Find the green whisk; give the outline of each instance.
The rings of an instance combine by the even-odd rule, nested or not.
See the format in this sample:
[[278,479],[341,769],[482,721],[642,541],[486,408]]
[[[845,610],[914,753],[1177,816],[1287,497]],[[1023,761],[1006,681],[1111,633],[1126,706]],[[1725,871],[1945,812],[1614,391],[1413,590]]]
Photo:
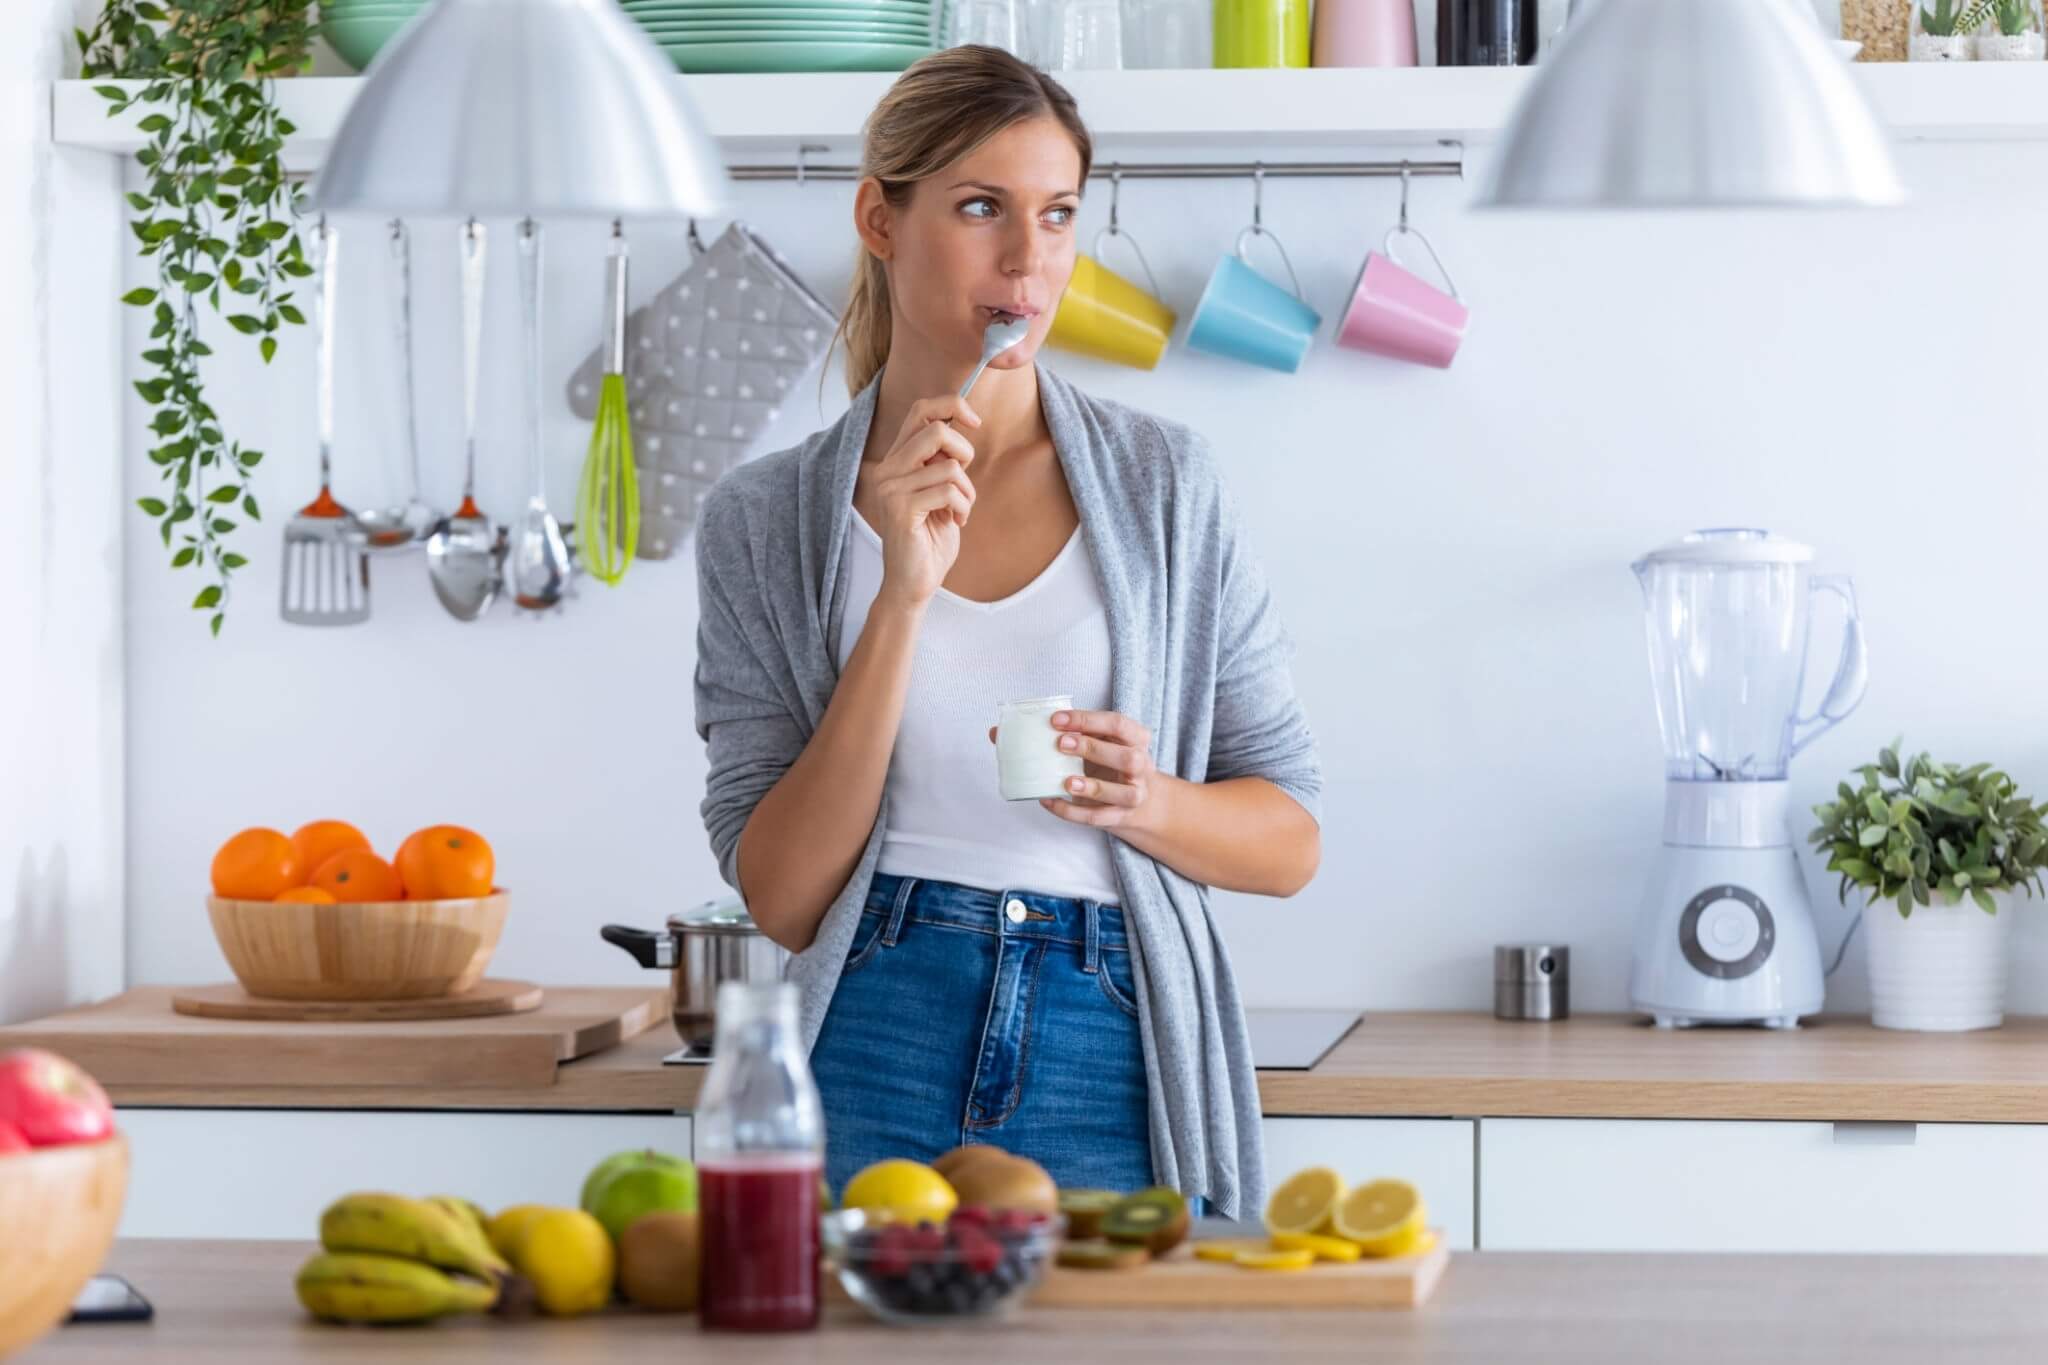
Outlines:
[[633,560],[639,534],[640,508],[624,369],[628,255],[621,222],[614,220],[608,262],[607,358],[590,446],[579,484],[577,523],[583,566],[590,575],[609,586],[619,583]]

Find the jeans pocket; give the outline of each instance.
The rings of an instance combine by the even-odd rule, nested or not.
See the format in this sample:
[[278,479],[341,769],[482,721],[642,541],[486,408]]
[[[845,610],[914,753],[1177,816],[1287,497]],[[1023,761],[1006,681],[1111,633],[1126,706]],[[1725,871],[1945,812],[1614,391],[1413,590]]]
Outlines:
[[1139,1012],[1129,950],[1104,948],[1101,952],[1099,969],[1096,974],[1104,995],[1130,1018],[1137,1019]]
[[842,978],[855,972],[867,964],[879,950],[883,941],[883,931],[888,919],[887,913],[869,908],[863,910],[852,939],[841,972]]

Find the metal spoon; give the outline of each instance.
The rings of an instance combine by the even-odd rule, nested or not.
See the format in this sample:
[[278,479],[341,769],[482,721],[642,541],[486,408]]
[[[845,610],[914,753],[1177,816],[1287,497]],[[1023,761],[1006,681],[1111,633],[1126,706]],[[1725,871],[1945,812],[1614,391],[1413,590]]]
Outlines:
[[407,456],[408,497],[401,505],[358,512],[358,519],[366,529],[371,549],[381,551],[411,549],[423,544],[440,518],[423,500],[420,463],[416,427],[416,404],[410,320],[410,263],[408,231],[403,221],[395,218],[389,224],[396,350],[402,396],[403,437]]
[[443,518],[433,527],[427,546],[430,580],[445,610],[462,621],[479,619],[495,601],[501,586],[502,534],[475,505],[476,416],[486,239],[484,226],[471,219],[461,231],[464,363],[465,478],[463,503],[452,516]]
[[533,493],[513,532],[511,567],[514,601],[521,608],[538,611],[550,610],[562,601],[572,567],[561,527],[546,505],[541,423],[541,241],[539,225],[529,217],[519,225],[520,284],[525,340],[528,461]]
[[1005,321],[999,319],[990,323],[984,332],[981,357],[979,363],[959,392],[959,397],[966,398],[980,375],[993,358],[1022,341],[1029,333],[1030,319],[1018,316]]

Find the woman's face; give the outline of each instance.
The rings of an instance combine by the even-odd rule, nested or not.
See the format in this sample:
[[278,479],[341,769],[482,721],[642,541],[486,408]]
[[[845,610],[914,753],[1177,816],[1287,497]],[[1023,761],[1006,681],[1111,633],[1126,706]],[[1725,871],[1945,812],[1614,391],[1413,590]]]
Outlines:
[[937,356],[970,364],[979,359],[984,328],[1007,313],[1030,318],[1028,337],[992,361],[990,368],[1016,369],[1030,364],[1043,341],[1076,260],[1075,225],[1082,191],[1080,153],[1058,121],[1045,117],[1016,122],[937,175],[916,184],[905,207],[891,210],[876,191],[863,196],[864,211],[870,201],[886,214],[887,260],[894,325],[913,334]]

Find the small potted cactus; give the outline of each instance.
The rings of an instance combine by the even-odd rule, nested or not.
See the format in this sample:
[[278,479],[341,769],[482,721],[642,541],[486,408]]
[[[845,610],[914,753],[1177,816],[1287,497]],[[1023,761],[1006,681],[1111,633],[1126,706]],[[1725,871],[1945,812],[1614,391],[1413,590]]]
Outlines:
[[1988,22],[1975,33],[1975,56],[1981,61],[2041,61],[2048,50],[2048,37],[2044,37],[2041,0],[1991,0]]
[[1984,18],[1994,0],[1921,0],[1912,11],[1909,51],[1910,61],[1966,61],[1975,58],[1974,30]]

